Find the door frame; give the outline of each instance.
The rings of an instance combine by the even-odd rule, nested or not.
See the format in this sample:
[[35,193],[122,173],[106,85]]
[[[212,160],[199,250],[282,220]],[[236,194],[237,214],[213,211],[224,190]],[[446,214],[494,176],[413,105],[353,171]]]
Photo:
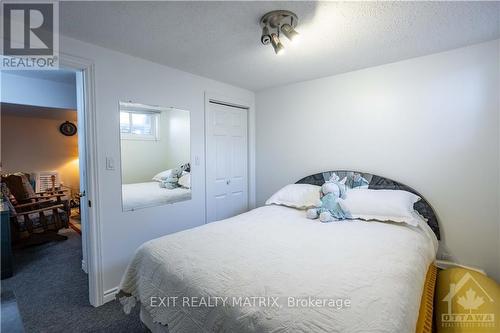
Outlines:
[[255,186],[256,184],[255,177],[255,107],[254,100],[246,99],[213,92],[205,91],[204,116],[204,151],[205,161],[204,165],[205,171],[205,188],[204,192],[205,198],[205,225],[208,221],[207,210],[207,189],[208,181],[206,172],[207,170],[207,142],[208,128],[207,115],[209,111],[210,102],[215,102],[224,104],[235,107],[247,109],[247,158],[248,206],[249,210],[255,208],[256,204],[256,193]]
[[88,205],[91,201],[91,207],[87,206],[88,210],[86,228],[82,234],[82,242],[85,242],[86,254],[86,262],[82,262],[88,272],[89,294],[89,300],[90,304],[96,307],[104,304],[103,294],[101,248],[100,211],[98,185],[98,157],[97,116],[95,104],[95,66],[93,61],[68,54],[60,53],[60,66],[79,71],[83,73],[83,86],[78,88],[83,90],[83,105],[85,137],[86,181],[87,184],[85,202]]

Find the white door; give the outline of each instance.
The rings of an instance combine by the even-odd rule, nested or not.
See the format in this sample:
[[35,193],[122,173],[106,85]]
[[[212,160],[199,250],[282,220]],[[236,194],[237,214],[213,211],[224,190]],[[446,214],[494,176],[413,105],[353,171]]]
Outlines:
[[224,105],[210,102],[206,117],[206,196],[207,222],[221,220],[239,214],[248,210],[248,174],[247,117],[248,109]]

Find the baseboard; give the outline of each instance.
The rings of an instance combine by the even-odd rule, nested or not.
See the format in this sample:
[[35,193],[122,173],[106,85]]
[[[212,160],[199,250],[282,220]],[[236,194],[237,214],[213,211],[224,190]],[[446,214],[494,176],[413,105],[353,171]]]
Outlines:
[[106,303],[115,300],[115,297],[119,290],[119,287],[115,287],[115,288],[110,289],[104,292],[103,300],[105,304]]
[[88,274],[87,266],[86,262],[82,259],[81,263],[81,267],[83,271],[87,274]]

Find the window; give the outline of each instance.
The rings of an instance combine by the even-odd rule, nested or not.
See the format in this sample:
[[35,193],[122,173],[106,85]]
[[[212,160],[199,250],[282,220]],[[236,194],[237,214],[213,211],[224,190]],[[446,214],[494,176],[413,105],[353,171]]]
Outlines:
[[123,139],[148,140],[159,140],[158,126],[159,118],[159,113],[139,111],[120,111],[120,131]]

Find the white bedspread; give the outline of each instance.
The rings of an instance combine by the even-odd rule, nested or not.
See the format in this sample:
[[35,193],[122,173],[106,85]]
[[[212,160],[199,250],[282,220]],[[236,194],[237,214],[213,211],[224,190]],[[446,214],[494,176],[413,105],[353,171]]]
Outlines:
[[[437,241],[425,222],[421,229],[402,224],[356,221],[324,223],[306,219],[304,211],[278,206],[265,206],[232,218],[158,238],[142,245],[129,265],[121,284],[121,291],[134,295],[146,308],[155,322],[168,325],[169,332],[393,332],[399,333],[414,332],[427,268],[435,258]],[[174,306],[151,306],[151,297],[166,297],[215,296],[219,297],[258,296],[278,296],[283,307],[247,306],[188,307],[178,303]],[[350,307],[339,309],[328,307],[287,307],[288,296],[322,299],[350,299]],[[123,298],[122,302],[129,308],[134,298]]]
[[158,182],[146,182],[142,183],[124,184],[122,186],[123,210],[129,210],[166,204],[190,199],[191,194],[191,190],[189,189],[179,187],[174,189],[161,188]]

